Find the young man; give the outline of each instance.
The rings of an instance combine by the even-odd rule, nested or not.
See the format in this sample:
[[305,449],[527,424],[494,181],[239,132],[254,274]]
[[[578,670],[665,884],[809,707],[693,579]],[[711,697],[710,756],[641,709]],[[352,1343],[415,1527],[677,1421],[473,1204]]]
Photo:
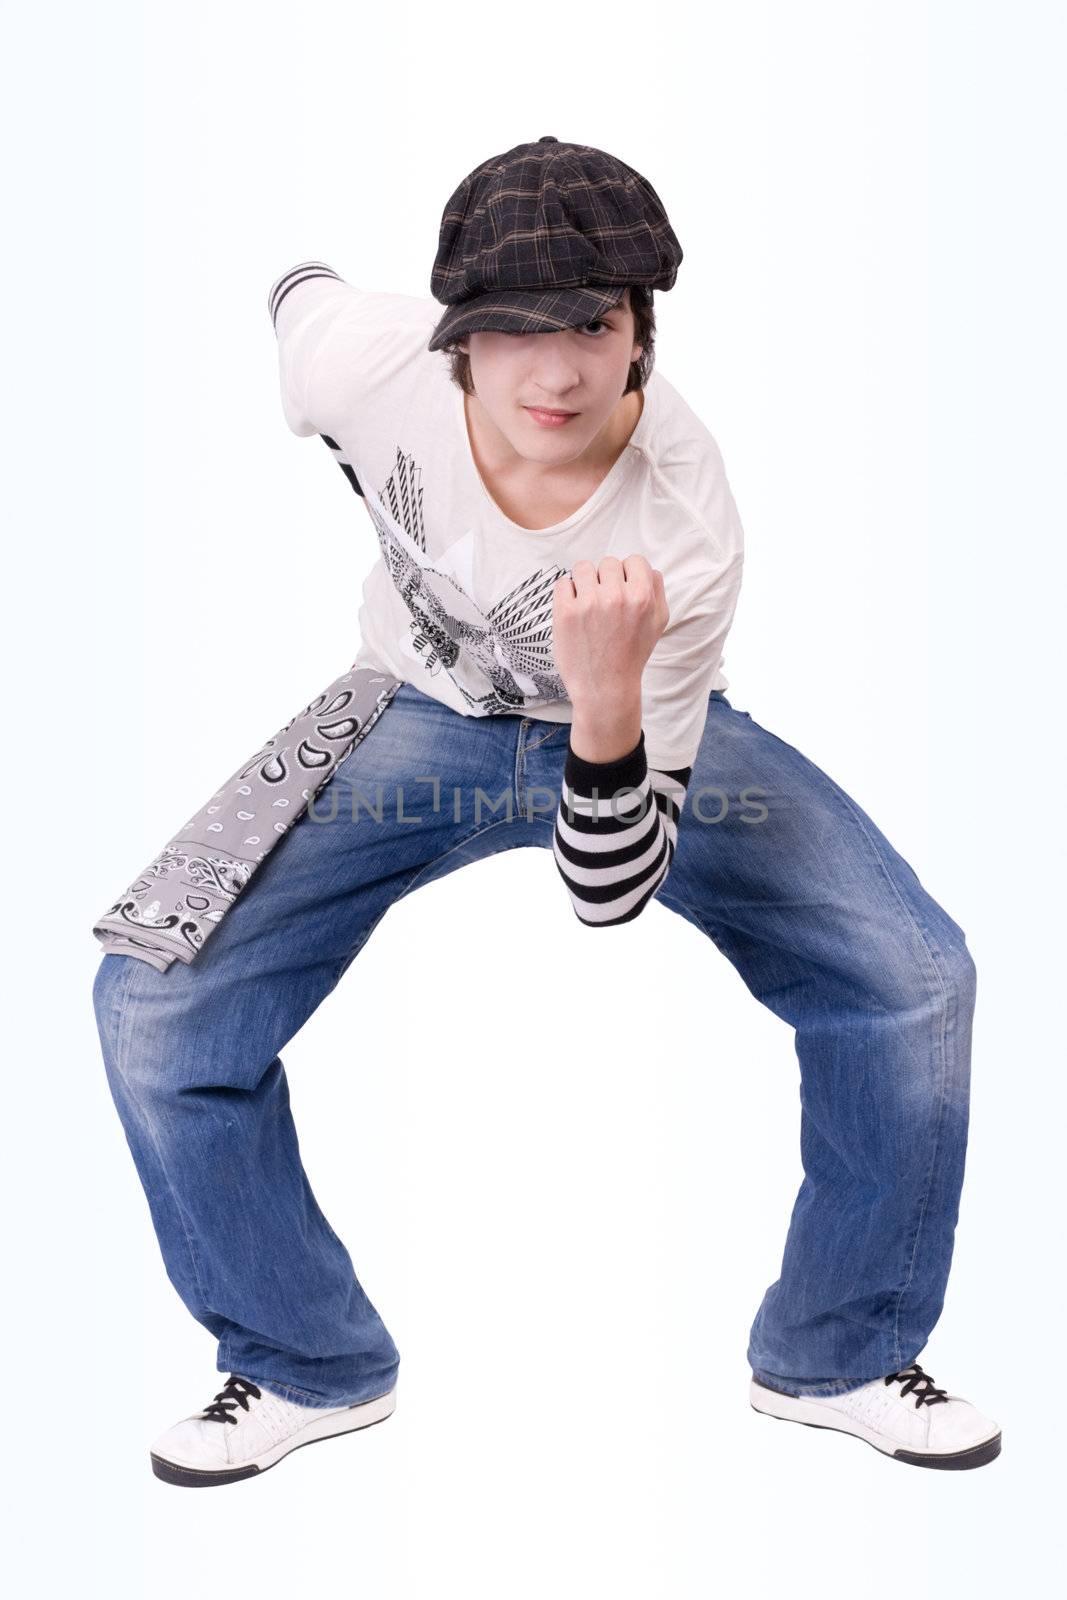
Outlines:
[[[736,967],[753,994],[794,1026],[802,1076],[802,1182],[777,1279],[767,1290],[750,1332],[751,1405],[766,1414],[855,1434],[898,1461],[945,1468],[981,1466],[1000,1451],[998,1424],[928,1377],[916,1361],[942,1309],[963,1176],[975,973],[963,934],[857,804],[805,757],[729,704],[720,660],[741,584],[743,534],[716,442],[652,363],[651,290],[672,287],[682,253],[656,193],[642,176],[604,152],[545,137],[482,163],[445,206],[431,300],[358,290],[323,262],[299,263],[271,286],[285,418],[297,435],[320,435],[369,513],[382,554],[365,583],[356,668],[386,687],[388,708],[331,774],[332,820],[305,812],[275,847],[192,962],[154,963],[134,938],[104,955],[93,992],[107,1071],[171,1279],[191,1312],[219,1339],[217,1369],[231,1375],[211,1404],[162,1433],[151,1449],[153,1471],[170,1483],[222,1485],[267,1469],[301,1444],[383,1420],[394,1408],[399,1352],[315,1200],[300,1161],[279,1051],[337,983],[390,903],[467,862],[518,846],[550,847],[577,916],[591,927],[619,926],[656,899],[698,926]],[[347,804],[382,787],[405,802],[353,827]],[[479,814],[476,792],[508,798],[508,816]],[[421,794],[420,827],[400,825]]]

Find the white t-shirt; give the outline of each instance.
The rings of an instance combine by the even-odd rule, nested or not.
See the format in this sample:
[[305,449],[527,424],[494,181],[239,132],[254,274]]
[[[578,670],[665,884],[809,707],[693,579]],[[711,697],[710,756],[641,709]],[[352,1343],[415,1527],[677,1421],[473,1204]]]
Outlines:
[[721,656],[741,585],[744,534],[715,439],[656,367],[644,390],[643,410],[630,440],[599,487],[575,513],[550,527],[534,530],[516,524],[497,506],[480,478],[470,447],[462,390],[451,381],[447,356],[426,348],[442,309],[435,299],[357,289],[323,263],[300,263],[271,285],[269,303],[278,339],[282,403],[287,424],[297,435],[321,434],[362,495],[376,531],[381,554],[364,582],[357,664],[383,669],[467,716],[512,714],[570,723],[573,711],[552,655],[552,586],[579,561],[641,554],[662,573],[671,620],[649,658],[642,680],[642,728],[649,767],[667,771],[691,766],[699,748],[710,691],[728,687]]

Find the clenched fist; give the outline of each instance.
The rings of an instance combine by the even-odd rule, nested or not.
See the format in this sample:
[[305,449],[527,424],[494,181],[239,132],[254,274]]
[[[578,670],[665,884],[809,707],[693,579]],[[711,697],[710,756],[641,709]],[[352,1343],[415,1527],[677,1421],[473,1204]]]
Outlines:
[[670,619],[661,572],[652,568],[645,557],[636,553],[622,560],[608,555],[597,564],[585,559],[575,563],[569,576],[560,577],[553,589],[553,655],[573,706],[606,706],[639,698],[642,673],[648,658]]

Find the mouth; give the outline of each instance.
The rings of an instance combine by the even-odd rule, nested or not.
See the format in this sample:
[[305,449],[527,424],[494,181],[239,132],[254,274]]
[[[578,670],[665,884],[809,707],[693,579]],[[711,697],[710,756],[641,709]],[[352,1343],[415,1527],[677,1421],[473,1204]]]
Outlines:
[[550,427],[563,425],[580,413],[527,406],[524,408],[536,423]]

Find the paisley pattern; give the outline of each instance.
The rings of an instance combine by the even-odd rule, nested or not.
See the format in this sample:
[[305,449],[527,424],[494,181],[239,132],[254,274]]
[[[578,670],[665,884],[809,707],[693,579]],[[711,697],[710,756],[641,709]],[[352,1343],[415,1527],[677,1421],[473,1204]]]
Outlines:
[[338,766],[368,733],[400,687],[402,680],[368,667],[353,667],[334,681],[282,727],[221,786],[95,923],[92,931],[107,952],[136,956],[164,972],[176,958],[191,964],[234,901],[252,879],[258,865],[298,819]]

